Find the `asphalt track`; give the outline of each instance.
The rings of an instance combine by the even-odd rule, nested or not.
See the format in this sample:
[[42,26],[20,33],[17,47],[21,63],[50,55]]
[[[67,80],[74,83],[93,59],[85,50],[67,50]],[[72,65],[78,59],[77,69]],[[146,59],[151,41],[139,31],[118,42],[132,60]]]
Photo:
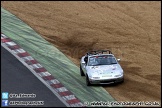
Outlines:
[[[30,94],[32,93],[36,94],[36,98],[18,98],[20,99],[14,98],[9,98],[9,101],[44,101],[44,106],[40,105],[40,107],[66,107],[49,89],[41,82],[21,63],[11,54],[5,49],[1,46],[1,92],[6,92],[19,94],[20,93]],[[31,106],[34,107],[37,105],[33,105],[35,106]],[[18,107],[17,105],[16,107]],[[30,105],[29,106],[31,107]]]

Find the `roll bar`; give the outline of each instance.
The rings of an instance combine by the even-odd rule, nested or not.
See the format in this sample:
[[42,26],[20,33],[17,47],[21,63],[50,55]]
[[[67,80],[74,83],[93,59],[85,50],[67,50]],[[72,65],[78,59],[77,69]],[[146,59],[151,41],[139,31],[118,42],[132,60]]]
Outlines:
[[102,54],[105,52],[109,53],[107,54],[111,54],[113,53],[109,50],[95,50],[87,52],[87,55],[96,55],[101,53]]

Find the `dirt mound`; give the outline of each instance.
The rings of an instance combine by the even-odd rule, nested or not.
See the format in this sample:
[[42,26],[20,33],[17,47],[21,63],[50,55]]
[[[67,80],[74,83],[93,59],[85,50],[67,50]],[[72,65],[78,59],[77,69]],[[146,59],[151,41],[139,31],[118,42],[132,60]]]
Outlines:
[[160,53],[161,26],[161,7],[160,2],[144,2],[130,2],[132,1],[124,2],[105,1],[99,2],[100,1],[90,2],[84,2],[80,1],[76,2],[57,2],[59,1],[51,2],[36,1],[28,2],[16,2],[6,1],[2,2],[1,6],[8,10],[17,16],[29,25],[43,37],[47,40],[55,45],[59,49],[64,53],[79,66],[80,57],[84,55],[88,51],[94,49],[111,49],[113,53],[118,57],[116,58],[121,58],[121,64],[124,70],[125,74],[125,81],[123,84],[114,86],[103,86],[113,97],[119,101],[161,101],[161,68],[160,63],[161,57]]

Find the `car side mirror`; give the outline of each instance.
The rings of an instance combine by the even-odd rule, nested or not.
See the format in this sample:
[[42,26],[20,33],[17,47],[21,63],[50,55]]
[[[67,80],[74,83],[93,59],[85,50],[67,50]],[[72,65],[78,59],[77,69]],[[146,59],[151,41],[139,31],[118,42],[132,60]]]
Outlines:
[[120,60],[121,59],[117,59],[118,63]]
[[85,61],[80,62],[83,64],[85,64]]

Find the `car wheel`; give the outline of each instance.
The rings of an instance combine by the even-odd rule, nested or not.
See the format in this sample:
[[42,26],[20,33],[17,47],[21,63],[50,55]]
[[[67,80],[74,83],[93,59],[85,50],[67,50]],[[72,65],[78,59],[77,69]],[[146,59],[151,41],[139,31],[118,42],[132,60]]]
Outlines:
[[119,84],[124,83],[124,77],[119,83]]
[[91,86],[88,76],[87,74],[86,76],[86,84],[87,86]]
[[124,77],[123,80],[122,79],[121,83],[124,83]]
[[81,64],[80,67],[80,74],[81,76],[85,76],[85,75],[81,67]]

